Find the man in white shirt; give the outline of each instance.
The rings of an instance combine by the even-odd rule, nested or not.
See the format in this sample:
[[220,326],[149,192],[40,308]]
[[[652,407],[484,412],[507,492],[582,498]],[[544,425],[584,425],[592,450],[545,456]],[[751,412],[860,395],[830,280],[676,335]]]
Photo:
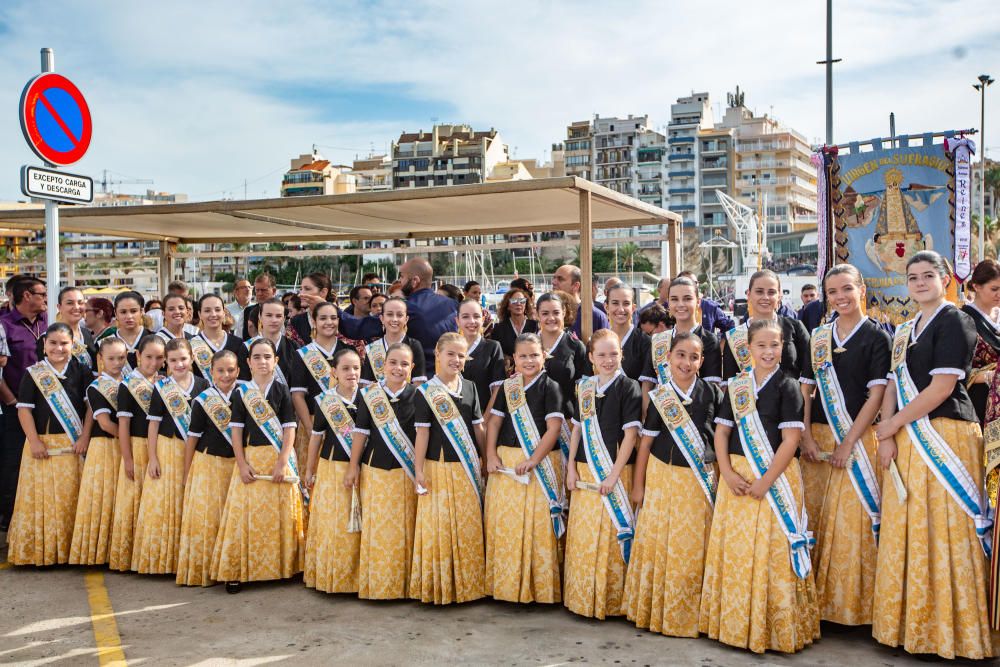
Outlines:
[[243,329],[243,316],[244,310],[250,305],[251,283],[246,279],[240,279],[235,282],[233,290],[235,301],[227,305],[228,310],[232,316],[234,321],[234,325],[232,330],[237,337]]

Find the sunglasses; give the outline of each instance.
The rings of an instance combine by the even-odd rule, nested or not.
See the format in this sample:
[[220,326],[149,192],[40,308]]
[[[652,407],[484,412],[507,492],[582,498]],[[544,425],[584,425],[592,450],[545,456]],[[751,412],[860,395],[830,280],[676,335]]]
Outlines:
[[512,298],[509,303],[519,305],[523,305],[528,301],[524,298]]

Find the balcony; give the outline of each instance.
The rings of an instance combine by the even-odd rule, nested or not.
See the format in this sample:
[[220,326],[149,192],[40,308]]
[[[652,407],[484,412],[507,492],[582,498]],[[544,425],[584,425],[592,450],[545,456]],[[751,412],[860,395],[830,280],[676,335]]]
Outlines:
[[695,156],[691,153],[676,153],[669,155],[669,161],[671,162],[693,160]]
[[673,211],[678,212],[689,211],[693,211],[697,208],[695,204],[672,204],[670,208]]
[[728,160],[721,158],[714,159],[707,159],[702,161],[702,170],[713,170],[728,169]]
[[662,175],[659,171],[654,173],[644,174],[640,173],[638,177],[639,181],[658,181],[662,180]]
[[669,176],[671,179],[676,178],[693,178],[696,174],[696,172],[692,170],[686,170],[682,171],[673,171],[669,172]]
[[695,137],[691,136],[692,137],[672,137],[668,139],[668,144],[693,144],[695,141]]
[[791,142],[785,141],[741,141],[737,143],[737,151],[741,152],[761,152],[785,150],[790,150],[793,146]]
[[691,187],[687,188],[671,188],[667,190],[670,195],[689,194],[695,194],[695,188]]

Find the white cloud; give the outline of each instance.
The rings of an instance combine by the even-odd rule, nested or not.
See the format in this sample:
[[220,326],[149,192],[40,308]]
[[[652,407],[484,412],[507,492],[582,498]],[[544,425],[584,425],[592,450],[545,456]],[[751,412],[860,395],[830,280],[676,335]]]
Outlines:
[[[670,103],[693,90],[708,90],[718,104],[739,83],[753,109],[774,114],[814,140],[824,129],[824,69],[814,63],[825,56],[824,2],[661,2],[346,2],[299,5],[268,2],[78,3],[53,1],[42,6],[19,1],[0,10],[0,81],[7,109],[12,109],[24,83],[37,69],[39,47],[55,47],[58,70],[73,78],[89,98],[96,126],[91,152],[75,169],[96,175],[103,168],[156,181],[156,189],[186,192],[199,199],[241,195],[245,178],[249,196],[274,195],[286,161],[314,144],[382,149],[403,129],[430,128],[426,110],[402,106],[392,115],[381,109],[334,122],[321,103],[283,97],[268,91],[323,87],[408,90],[421,99],[442,101],[441,119],[497,127],[520,157],[542,156],[573,121],[601,115],[649,114],[655,126],[668,122]],[[888,133],[888,113],[895,110],[900,133],[978,126],[978,99],[969,85],[982,70],[1000,74],[1000,4],[986,0],[957,3],[847,0],[835,3],[835,55],[845,60],[835,68],[835,139],[863,139]],[[37,161],[25,146],[16,123],[7,120],[0,133],[0,200],[17,198],[16,174],[19,164]],[[356,151],[323,149],[334,160],[349,161]],[[991,117],[1000,120],[1000,97],[995,97]]]

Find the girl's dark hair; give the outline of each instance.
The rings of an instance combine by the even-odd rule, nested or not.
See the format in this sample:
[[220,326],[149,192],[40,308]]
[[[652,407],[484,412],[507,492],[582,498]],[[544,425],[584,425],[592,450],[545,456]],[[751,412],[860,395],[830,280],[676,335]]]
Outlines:
[[783,330],[780,323],[776,320],[770,319],[765,320],[757,320],[751,323],[748,328],[748,342],[752,342],[754,335],[759,332],[766,329],[777,332],[783,340]]
[[326,307],[331,307],[335,309],[339,320],[341,313],[340,307],[336,303],[327,301],[325,302],[320,302],[314,305],[311,312],[314,321],[318,316],[320,310]]
[[974,286],[980,286],[1000,278],[1000,263],[990,258],[987,258],[978,263],[972,273],[968,283]]
[[748,287],[748,291],[752,290],[755,281],[761,278],[769,278],[773,279],[778,283],[779,291],[780,293],[781,286],[780,279],[776,273],[769,269],[763,269],[757,271],[751,275]]
[[262,345],[267,345],[271,350],[273,354],[277,355],[276,347],[272,341],[262,336],[259,336],[249,345],[248,350],[248,357],[252,355],[255,347]]
[[188,301],[186,297],[180,294],[171,293],[166,295],[162,300],[162,304],[165,311],[168,304],[172,301],[179,300],[183,303],[186,309]]
[[144,304],[143,310],[147,313],[155,309],[163,309],[163,304],[161,300],[157,298],[153,298],[148,301]]
[[57,303],[62,303],[64,295],[70,292],[80,292],[82,296],[82,288],[75,286],[68,286],[61,289],[58,294]]
[[478,282],[474,280],[470,280],[465,283],[463,287],[463,292],[468,292],[472,287],[477,286],[482,286]]
[[858,286],[864,285],[862,273],[853,265],[845,263],[840,263],[829,268],[823,278],[823,286],[825,294],[825,284],[827,279],[833,276],[840,275],[850,275]]
[[479,300],[472,298],[464,298],[459,302],[458,311],[460,311],[463,306],[467,304],[473,304],[480,308],[480,311],[482,311],[482,307]]
[[[668,287],[668,295],[670,288],[677,286],[687,286],[693,288],[697,296],[699,293],[699,287],[696,281],[686,276],[679,276],[671,281]],[[752,278],[751,283],[752,285]]]
[[339,365],[341,359],[345,356],[349,355],[353,355],[359,358],[360,361],[360,356],[356,350],[352,348],[343,348],[335,353],[332,359],[332,367],[335,368]]
[[408,315],[408,308],[406,300],[404,298],[397,296],[389,296],[383,304],[383,314],[385,311],[385,307],[390,303],[394,302],[401,303],[407,311]]
[[328,275],[322,272],[314,272],[305,276],[303,280],[307,279],[311,282],[321,291],[326,290],[325,300],[330,301],[334,296],[332,283]]
[[439,286],[438,289],[445,293],[449,297],[460,303],[464,299],[464,295],[461,289],[454,285],[445,283]]
[[675,332],[671,344],[671,350],[679,343],[688,341],[695,342],[700,349],[704,350],[704,343],[700,337],[691,331],[679,332]]
[[548,292],[541,295],[537,300],[535,305],[536,311],[541,308],[542,304],[549,302],[554,302],[559,304],[562,310],[566,310],[566,305],[561,297],[557,294],[553,292]]
[[259,330],[261,325],[264,306],[271,304],[280,306],[282,308],[283,316],[287,318],[287,308],[285,303],[279,297],[273,297],[264,301],[259,304],[256,312],[257,324]]
[[935,251],[929,250],[924,250],[914,254],[906,263],[906,268],[909,269],[911,265],[921,262],[926,262],[932,265],[935,271],[942,277],[950,276],[951,271],[950,266],[945,258]]
[[178,337],[172,339],[166,343],[165,350],[165,354],[178,350],[187,350],[189,357],[193,357],[193,351],[189,341],[186,338]]
[[412,361],[413,354],[413,350],[410,345],[402,342],[397,342],[399,343],[394,343],[389,346],[386,351],[386,358],[394,351],[399,350],[403,350],[409,353]]
[[130,299],[135,301],[141,309],[146,303],[143,296],[138,292],[133,290],[131,291],[126,291],[118,294],[114,300],[114,306],[116,310],[121,302]]
[[515,339],[514,347],[515,351],[520,344],[533,344],[542,347],[542,343],[541,339],[536,333],[526,332],[518,335]]
[[127,350],[127,344],[121,339],[116,336],[108,336],[100,341],[98,348],[98,354],[103,355],[105,349],[116,345],[120,345]]
[[216,363],[225,359],[231,358],[233,361],[238,363],[238,358],[236,354],[232,351],[227,349],[223,349],[215,353],[212,357],[210,366],[211,365],[213,368]]
[[204,304],[209,300],[213,298],[219,300],[225,310],[225,303],[223,299],[218,295],[214,293],[209,293],[204,295],[198,299],[196,308],[196,312],[200,313]]
[[161,337],[154,334],[146,334],[139,342],[136,348],[138,354],[142,354],[147,346],[151,344],[159,345],[165,347],[165,343]]
[[50,325],[49,326],[46,331],[46,336],[53,333],[65,333],[72,341],[73,333],[71,329],[68,324],[61,322],[57,322]]

